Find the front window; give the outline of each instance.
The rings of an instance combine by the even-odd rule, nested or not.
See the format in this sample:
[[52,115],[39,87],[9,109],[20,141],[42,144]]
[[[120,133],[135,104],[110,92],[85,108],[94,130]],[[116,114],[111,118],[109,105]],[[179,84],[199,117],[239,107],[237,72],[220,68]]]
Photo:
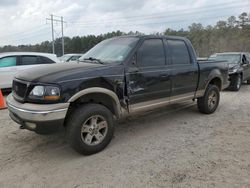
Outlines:
[[125,60],[128,55],[131,51],[136,45],[139,39],[135,37],[124,37],[120,38],[113,38],[105,40],[101,42],[91,49],[80,58],[79,61],[84,61],[84,59],[90,59],[92,58],[97,59],[105,63],[111,63],[115,62],[120,63]]
[[7,67],[16,66],[16,57],[12,56],[14,57],[5,57],[0,59],[0,67]]
[[218,54],[214,55],[211,55],[209,59],[211,60],[222,61],[226,61],[230,64],[236,64],[240,63],[241,57],[241,55],[239,54]]

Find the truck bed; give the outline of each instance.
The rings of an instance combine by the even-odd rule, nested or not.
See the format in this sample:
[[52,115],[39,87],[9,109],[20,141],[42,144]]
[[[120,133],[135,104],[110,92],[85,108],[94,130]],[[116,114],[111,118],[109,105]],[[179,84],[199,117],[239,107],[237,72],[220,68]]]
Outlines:
[[196,62],[198,62],[199,72],[199,80],[197,88],[197,91],[200,91],[205,89],[207,85],[207,83],[211,80],[209,79],[215,76],[215,75],[223,81],[221,82],[226,84],[222,84],[220,90],[221,90],[225,89],[228,85],[228,65],[226,61],[220,61],[204,60],[200,60]]

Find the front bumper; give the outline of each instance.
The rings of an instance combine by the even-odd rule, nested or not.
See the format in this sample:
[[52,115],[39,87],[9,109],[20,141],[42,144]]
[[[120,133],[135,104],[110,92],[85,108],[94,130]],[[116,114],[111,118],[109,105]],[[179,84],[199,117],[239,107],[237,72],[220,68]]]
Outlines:
[[227,80],[226,80],[224,84],[223,84],[221,89],[222,91],[229,87],[230,83],[229,79]]
[[69,103],[47,104],[43,104],[23,103],[16,101],[13,97],[11,93],[7,98],[6,102],[8,107],[10,117],[17,123],[21,125],[22,125],[22,127],[27,129],[36,131],[39,128],[44,127],[58,126],[63,125],[68,109],[69,105]]

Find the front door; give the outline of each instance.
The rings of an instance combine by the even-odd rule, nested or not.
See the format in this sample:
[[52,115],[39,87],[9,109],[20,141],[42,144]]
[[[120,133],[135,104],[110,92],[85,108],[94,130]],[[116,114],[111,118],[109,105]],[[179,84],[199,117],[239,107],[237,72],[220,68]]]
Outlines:
[[132,110],[133,111],[139,110],[140,108],[149,107],[158,103],[163,102],[168,102],[169,100],[171,84],[170,81],[170,69],[167,68],[166,63],[166,58],[164,45],[162,39],[146,39],[137,51],[136,56],[134,63],[130,65],[126,74],[127,86],[127,90],[129,99],[129,103]]

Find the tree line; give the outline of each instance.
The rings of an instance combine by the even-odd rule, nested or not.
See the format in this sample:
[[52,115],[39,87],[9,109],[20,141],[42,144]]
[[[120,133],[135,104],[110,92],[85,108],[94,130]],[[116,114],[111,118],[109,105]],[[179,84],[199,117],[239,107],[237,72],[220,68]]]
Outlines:
[[[151,33],[158,35],[168,35],[183,36],[188,38],[192,43],[199,57],[206,57],[216,52],[239,51],[250,52],[250,14],[244,12],[237,17],[232,16],[225,20],[221,20],[217,22],[214,26],[210,25],[204,26],[200,23],[193,23],[185,31],[184,29],[176,30],[168,28],[163,32]],[[111,32],[95,36],[95,35],[69,37],[64,37],[65,45],[65,53],[84,53],[102,40],[116,36],[127,35],[139,35],[144,33],[137,31],[135,32],[131,31],[127,33],[118,30],[118,31]],[[52,53],[52,43],[48,41],[41,42],[43,43],[32,45],[20,45],[16,46],[8,45],[0,47],[0,52],[21,51],[28,51],[43,52]],[[55,41],[55,50],[57,55],[60,56],[62,52],[61,47],[61,38],[57,38]]]

